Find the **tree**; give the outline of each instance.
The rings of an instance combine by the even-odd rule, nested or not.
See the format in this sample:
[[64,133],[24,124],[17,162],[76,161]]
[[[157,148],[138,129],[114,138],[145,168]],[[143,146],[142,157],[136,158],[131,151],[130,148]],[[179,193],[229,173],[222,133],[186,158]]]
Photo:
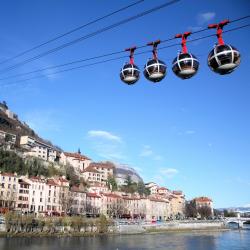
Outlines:
[[112,191],[116,191],[118,188],[118,187],[117,183],[114,177],[109,175],[108,177],[107,184],[110,190],[111,189]]
[[61,206],[63,212],[67,213],[70,209],[72,207],[73,201],[74,200],[72,196],[71,196],[69,191],[68,188],[69,187],[62,187],[60,188],[59,199],[59,203]]
[[133,182],[132,181],[131,175],[130,177],[128,174],[125,180],[125,185],[122,186],[121,189],[123,192],[130,193],[135,193],[137,190],[137,183]]
[[125,181],[126,186],[128,186],[128,187],[132,185],[133,184],[132,179],[130,175],[127,175]]
[[97,224],[98,232],[101,233],[107,233],[108,231],[108,225],[109,223],[105,215],[101,214],[98,220],[97,219]]
[[199,208],[197,209],[199,210],[197,210],[202,219],[207,218],[209,218],[212,214],[211,208],[207,206],[203,206]]
[[187,202],[185,205],[185,213],[186,217],[193,217],[193,218],[197,216],[197,210],[194,202],[190,201],[192,202]]
[[224,211],[223,209],[224,216],[227,217],[237,217],[236,213],[231,211],[230,213],[229,211],[225,209]]
[[75,171],[74,167],[70,165],[66,165],[65,167],[66,177],[69,181],[70,179],[70,186],[72,186],[79,185],[80,181],[79,177],[75,172]]
[[112,200],[111,204],[109,205],[108,214],[110,218],[119,218],[124,214],[125,208],[124,203],[123,205],[122,199],[118,199],[120,198]]

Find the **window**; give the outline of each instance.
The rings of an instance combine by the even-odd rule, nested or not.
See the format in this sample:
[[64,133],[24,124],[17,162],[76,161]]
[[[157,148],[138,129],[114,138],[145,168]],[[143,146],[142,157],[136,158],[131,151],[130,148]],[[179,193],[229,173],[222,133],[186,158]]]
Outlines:
[[8,189],[10,189],[11,185],[12,184],[8,184]]
[[42,198],[40,198],[40,202],[42,202]]

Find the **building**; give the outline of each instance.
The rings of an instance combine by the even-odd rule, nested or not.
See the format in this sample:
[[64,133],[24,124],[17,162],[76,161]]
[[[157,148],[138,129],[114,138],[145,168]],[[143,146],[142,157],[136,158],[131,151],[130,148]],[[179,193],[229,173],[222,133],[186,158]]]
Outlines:
[[17,135],[10,133],[0,130],[0,140],[1,140],[8,144],[12,145],[16,144],[16,136]]
[[185,216],[184,215],[185,209],[185,196],[182,191],[171,191],[173,192],[169,195],[170,207],[170,213],[172,218],[176,218]]
[[42,158],[45,161],[53,162],[55,161],[57,157],[57,153],[56,149],[52,146],[48,144],[41,141],[39,141],[29,136],[21,136],[20,142],[20,146],[27,151],[23,154],[26,155]]
[[46,187],[47,189],[46,180],[44,179],[39,178],[41,177],[33,177],[25,179],[24,179],[26,182],[30,184],[29,193],[29,212],[37,214],[42,213],[44,213],[46,209]]
[[1,173],[0,171],[0,207],[2,211],[11,210],[15,208],[16,207],[16,203],[18,190],[18,179],[17,174],[9,173]]
[[124,205],[122,197],[120,195],[113,193],[103,193],[101,196],[102,201],[101,199],[102,204],[101,209],[101,213],[111,218],[121,218],[124,213]]
[[115,165],[111,162],[103,162],[95,163],[97,162],[94,162],[90,163],[89,167],[90,167],[94,169],[95,169],[101,173],[101,182],[105,182],[106,184],[106,180],[107,182],[109,176],[113,176],[114,175]]
[[18,191],[16,205],[16,210],[20,211],[22,213],[28,213],[29,211],[29,196],[30,184],[22,178],[21,177],[18,181]]
[[159,187],[156,183],[152,182],[148,182],[150,183],[146,183],[145,186],[145,187],[149,189],[151,194],[157,194],[158,192]]
[[86,207],[87,197],[86,192],[79,187],[77,186],[73,186],[70,190],[71,203],[70,208],[70,212],[71,214],[80,215],[85,215],[86,213]]
[[62,165],[66,165],[68,164],[73,166],[75,170],[80,171],[78,172],[82,171],[88,167],[91,162],[91,159],[86,156],[81,154],[80,152],[76,153],[62,152],[60,156],[60,163],[64,164]]
[[[157,193],[160,195],[164,195],[165,196],[169,194],[169,190],[167,188],[163,187],[160,187],[157,189]],[[153,193],[155,190],[154,189],[154,185],[152,188],[153,188]]]
[[89,166],[82,171],[81,172],[81,176],[87,181],[91,183],[95,183],[93,182],[99,183],[106,184],[109,176],[113,176],[115,167],[112,163],[108,162],[101,162],[99,163],[90,163]]
[[71,204],[70,200],[71,198],[69,192],[69,182],[64,178],[59,177],[61,178],[55,179],[56,178],[47,179],[46,194],[46,212],[50,215],[54,215],[65,214],[70,208]]
[[86,215],[89,217],[96,217],[100,215],[102,205],[101,200],[101,196],[95,193],[87,193],[86,196]]
[[2,102],[0,102],[0,110],[5,113],[8,117],[8,118],[16,120],[18,119],[18,116],[9,109],[6,102],[4,101]]
[[169,201],[166,199],[151,197],[150,197],[147,199],[142,200],[146,203],[146,211],[145,209],[146,220],[155,221],[163,221],[167,220],[170,216],[170,210]]
[[190,201],[194,203],[196,208],[198,211],[199,213],[199,209],[202,208],[209,208],[210,212],[211,210],[211,215],[213,215],[213,203],[212,199],[211,199],[207,197],[201,196],[203,197],[199,197],[192,199],[194,200]]
[[83,177],[86,181],[90,183],[93,182],[101,183],[104,177],[104,175],[99,171],[94,168],[95,167],[88,166],[87,168],[82,171],[81,172],[81,177]]

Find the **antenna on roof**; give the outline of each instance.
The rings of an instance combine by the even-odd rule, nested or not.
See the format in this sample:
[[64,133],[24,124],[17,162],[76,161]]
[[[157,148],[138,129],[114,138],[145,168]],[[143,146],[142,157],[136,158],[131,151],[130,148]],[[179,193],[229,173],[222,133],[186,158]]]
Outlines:
[[79,147],[78,150],[78,154],[81,155],[81,152]]

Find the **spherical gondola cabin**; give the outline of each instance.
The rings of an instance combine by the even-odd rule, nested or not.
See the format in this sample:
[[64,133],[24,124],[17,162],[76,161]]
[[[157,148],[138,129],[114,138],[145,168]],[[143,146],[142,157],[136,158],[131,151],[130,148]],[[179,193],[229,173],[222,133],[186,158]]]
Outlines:
[[172,69],[175,74],[179,77],[183,79],[188,79],[194,76],[197,72],[199,68],[199,62],[195,56],[193,54],[189,53],[180,53],[173,61],[172,65]]
[[136,47],[132,47],[125,50],[130,52],[130,62],[125,64],[120,71],[120,79],[125,83],[129,85],[131,85],[135,83],[139,80],[140,76],[140,71],[138,67],[134,64],[134,52],[136,49]]
[[172,71],[179,77],[183,79],[188,79],[194,76],[197,72],[199,68],[199,62],[195,56],[187,51],[186,41],[188,36],[192,33],[190,32],[184,32],[186,33],[176,35],[175,38],[181,38],[182,40],[181,44],[182,46],[182,52],[178,54],[178,56],[173,60],[172,65]]
[[217,24],[212,24],[207,27],[211,29],[214,28],[218,31],[217,32],[216,34],[218,39],[218,43],[210,53],[209,52],[208,59],[208,65],[212,71],[222,75],[228,74],[232,72],[239,66],[240,62],[240,53],[237,49],[230,45],[225,44],[222,37],[223,29],[223,27],[229,23],[229,20],[225,20]]
[[166,64],[162,61],[158,59],[157,51],[157,47],[159,43],[160,45],[160,40],[157,40],[157,41],[149,43],[146,45],[153,46],[153,58],[149,59],[145,65],[144,68],[144,75],[147,80],[154,82],[158,82],[162,80],[166,75],[167,68]]
[[232,72],[239,66],[240,62],[240,53],[237,49],[230,45],[222,44],[224,45],[216,45],[214,49],[209,53],[208,58],[208,65],[212,71],[222,75],[231,73]]
[[158,82],[162,80],[166,75],[166,68],[167,70],[166,64],[162,61],[158,59],[149,59],[144,67],[144,75],[146,78],[147,79],[153,82]]
[[128,63],[123,66],[123,67],[120,71],[120,79],[125,83],[129,85],[131,85],[135,83],[139,80],[140,76],[140,72],[139,68],[134,64]]

